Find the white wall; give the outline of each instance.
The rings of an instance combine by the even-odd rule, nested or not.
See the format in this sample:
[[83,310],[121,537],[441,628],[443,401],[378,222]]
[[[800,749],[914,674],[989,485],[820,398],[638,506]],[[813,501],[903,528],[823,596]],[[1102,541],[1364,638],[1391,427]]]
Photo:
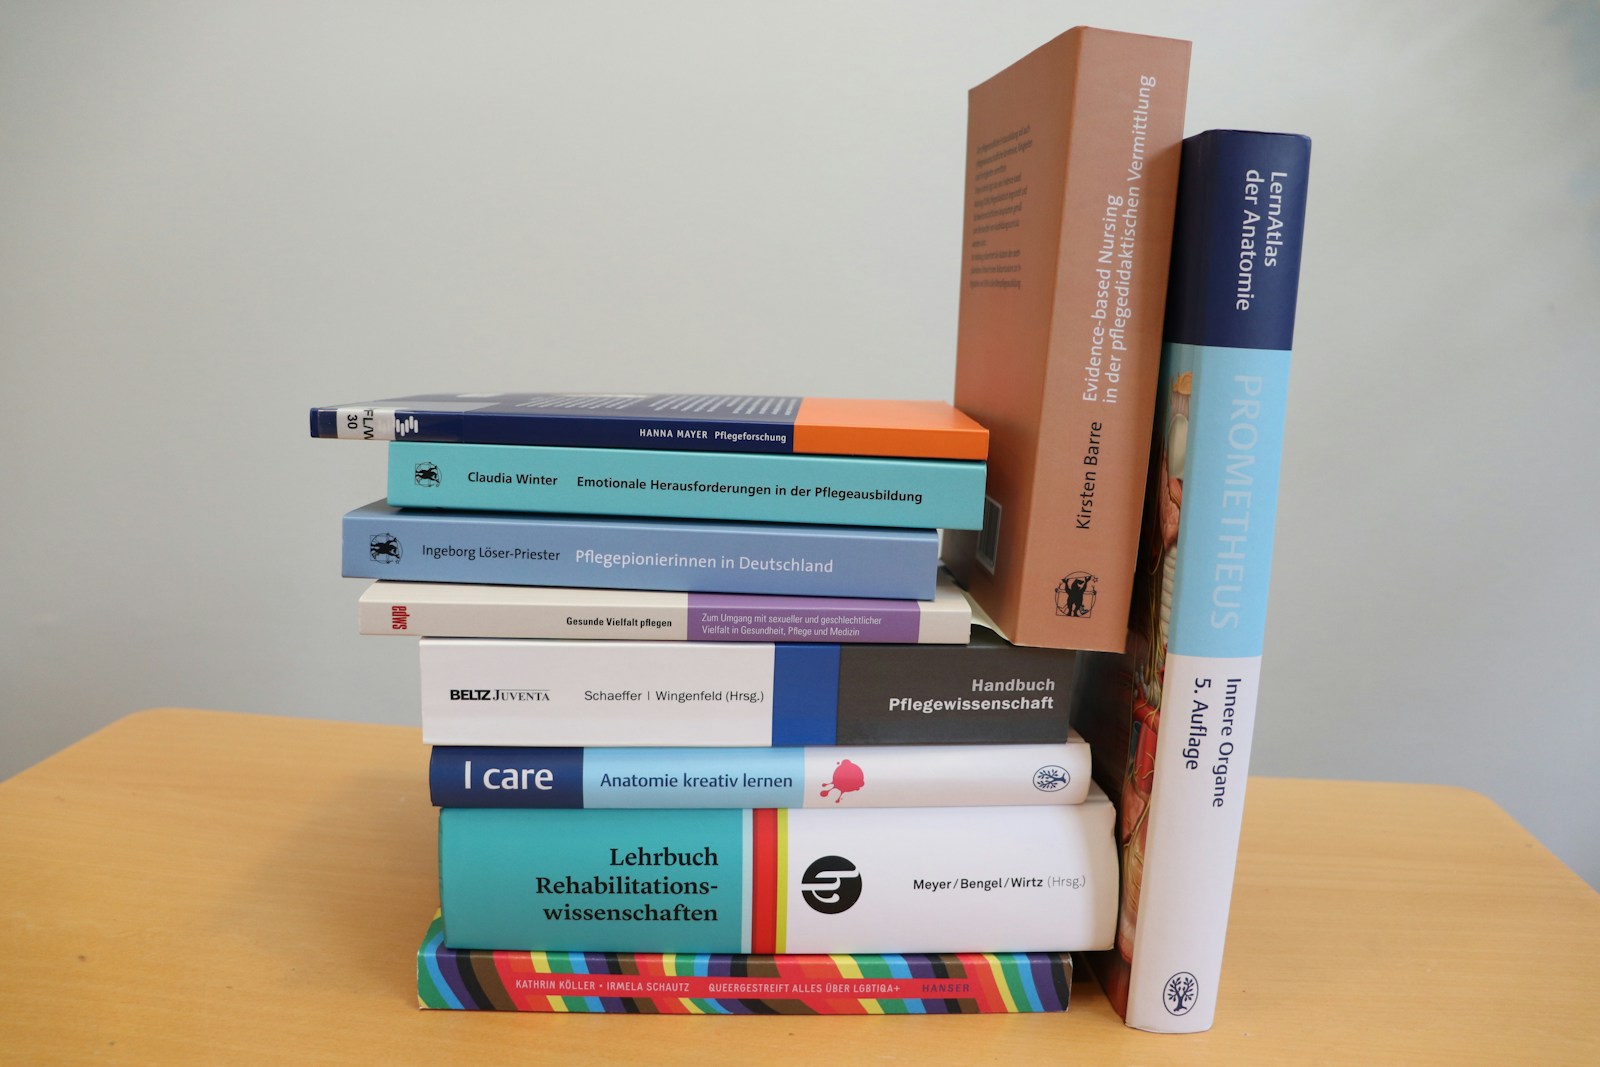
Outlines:
[[1256,773],[1454,783],[1487,792],[1589,880],[1600,885],[1599,725],[1591,678],[1600,648],[1600,573],[1591,413],[1600,395],[1600,13],[1594,3],[881,4],[11,3],[0,6],[0,583],[0,774],[10,774],[138,707],[169,704],[401,723],[415,722],[414,644],[355,635],[354,601],[363,583],[338,577],[338,516],[381,494],[383,448],[308,439],[308,406],[430,390],[683,389],[949,398],[953,379],[966,89],[1057,32],[1079,22],[1193,39],[1189,131],[1221,125],[1302,130],[1315,138],[1312,191]]

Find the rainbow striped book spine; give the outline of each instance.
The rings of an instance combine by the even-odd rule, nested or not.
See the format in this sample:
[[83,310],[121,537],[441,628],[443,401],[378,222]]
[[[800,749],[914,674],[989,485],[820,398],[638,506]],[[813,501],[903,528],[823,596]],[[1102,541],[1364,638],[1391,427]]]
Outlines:
[[1059,952],[838,955],[808,954],[702,954],[454,950],[444,947],[442,918],[436,913],[417,955],[418,1006],[428,1009],[698,1015],[897,1015],[1058,1012],[1068,1010],[1072,975],[1071,955]]

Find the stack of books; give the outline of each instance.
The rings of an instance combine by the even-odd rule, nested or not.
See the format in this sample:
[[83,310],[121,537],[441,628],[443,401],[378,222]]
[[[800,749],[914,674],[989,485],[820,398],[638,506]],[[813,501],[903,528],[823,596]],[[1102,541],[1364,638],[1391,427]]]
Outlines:
[[388,497],[344,518],[344,574],[378,579],[360,599],[363,632],[420,636],[421,714],[439,823],[440,909],[418,956],[419,999],[426,1007],[571,1011],[889,1013],[1064,1010],[1070,992],[1071,952],[1111,946],[1118,893],[1111,804],[1091,782],[1088,746],[1068,728],[1074,653],[1014,646],[973,622],[969,600],[940,573],[937,530],[981,524],[988,432],[949,404],[709,395],[540,395],[416,397],[312,410],[313,435],[389,441]]
[[1080,27],[1047,43],[970,92],[955,405],[760,397],[598,395],[432,396],[313,411],[313,435],[391,441],[388,499],[345,517],[344,574],[381,579],[361,599],[364,632],[422,634],[422,713],[440,819],[441,911],[418,958],[421,1001],[431,1007],[668,1012],[1058,1011],[1067,1005],[1072,951],[1082,951],[1128,1025],[1170,1033],[1208,1029],[1214,1018],[1256,706],[1308,182],[1310,140],[1290,134],[1214,129],[1184,140],[1189,43]]

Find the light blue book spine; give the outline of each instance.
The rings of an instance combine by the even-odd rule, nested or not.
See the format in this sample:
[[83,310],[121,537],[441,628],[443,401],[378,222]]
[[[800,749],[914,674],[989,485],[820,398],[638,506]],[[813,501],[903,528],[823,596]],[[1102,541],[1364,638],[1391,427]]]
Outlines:
[[399,509],[377,502],[347,513],[343,521],[342,575],[349,577],[488,584],[638,589],[807,596],[838,596],[928,600],[934,596],[938,571],[937,531],[858,527],[561,517]]
[[397,442],[389,444],[388,503],[402,507],[612,515],[919,528],[978,529],[981,525],[987,464],[973,461],[516,445]]

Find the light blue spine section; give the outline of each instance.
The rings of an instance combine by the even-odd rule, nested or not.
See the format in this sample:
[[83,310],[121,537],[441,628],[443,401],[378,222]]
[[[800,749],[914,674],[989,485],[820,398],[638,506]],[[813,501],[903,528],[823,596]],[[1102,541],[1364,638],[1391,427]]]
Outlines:
[[[572,952],[565,954],[572,973],[577,974],[588,974],[587,955],[583,952]],[[585,1011],[593,1013],[605,1011],[604,1006],[601,998],[591,996],[575,998],[583,1001]]]
[[[981,524],[986,464],[948,460],[532,446],[393,442],[389,445],[388,502],[394,506],[568,513],[923,528],[977,529]],[[654,483],[697,486],[706,488],[665,488]]]
[[462,1009],[464,1006],[443,974],[438,962],[438,953],[443,945],[443,936],[442,931],[427,940],[419,956],[426,961],[426,967],[432,983],[447,1006],[452,1009]]
[[395,509],[380,503],[358,508],[343,517],[343,576],[415,581],[613,588],[784,595],[932,599],[938,574],[938,534],[934,530],[525,515]]
[[[585,751],[583,778],[584,805],[589,808],[661,808],[670,807],[795,808],[803,806],[804,782],[804,749],[667,749],[653,748],[592,748]],[[779,784],[749,785],[750,779],[775,779]]]
[[[1260,656],[1262,650],[1273,543],[1290,359],[1289,351],[1171,345],[1167,346],[1165,383],[1186,371],[1193,371],[1181,500],[1177,574],[1168,650],[1173,654],[1217,658]],[[1168,434],[1172,434],[1172,413],[1164,407]]]

